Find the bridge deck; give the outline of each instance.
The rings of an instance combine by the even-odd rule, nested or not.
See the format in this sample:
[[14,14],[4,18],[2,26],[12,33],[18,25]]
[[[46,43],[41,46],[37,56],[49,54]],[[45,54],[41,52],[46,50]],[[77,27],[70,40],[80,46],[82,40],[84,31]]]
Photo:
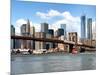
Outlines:
[[47,42],[60,43],[73,45],[82,46],[91,48],[95,48],[95,46],[93,46],[82,44],[76,43],[74,42],[61,40],[57,39],[45,38],[39,38],[26,36],[11,36],[11,39],[18,39],[27,40],[31,40],[38,41]]

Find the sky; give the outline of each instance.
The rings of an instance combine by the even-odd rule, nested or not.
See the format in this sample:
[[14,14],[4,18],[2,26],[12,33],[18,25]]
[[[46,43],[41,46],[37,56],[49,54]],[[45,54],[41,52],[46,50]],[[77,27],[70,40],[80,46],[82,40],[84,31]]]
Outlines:
[[16,33],[20,33],[20,26],[28,21],[26,20],[29,19],[30,21],[31,26],[34,26],[36,31],[37,31],[37,32],[41,30],[40,24],[44,22],[47,22],[49,25],[49,29],[53,29],[56,30],[61,27],[59,26],[62,24],[66,24],[66,31],[69,32],[76,31],[80,36],[80,18],[83,14],[84,16],[85,14],[86,18],[92,18],[93,22],[92,21],[93,27],[93,31],[95,31],[96,19],[96,6],[94,5],[84,5],[74,4],[70,4],[52,3],[36,2],[28,1],[12,0],[11,5],[11,24],[15,26],[16,30]]

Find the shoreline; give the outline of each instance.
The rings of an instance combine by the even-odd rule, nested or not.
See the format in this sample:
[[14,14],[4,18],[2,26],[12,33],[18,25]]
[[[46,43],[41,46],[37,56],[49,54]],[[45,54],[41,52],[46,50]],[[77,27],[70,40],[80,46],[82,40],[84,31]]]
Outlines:
[[96,52],[87,52],[74,54],[70,53],[62,52],[52,52],[54,53],[49,53],[37,54],[11,54],[11,58],[13,56],[39,56],[52,55],[58,55],[59,57],[59,54],[63,54],[66,55],[64,54],[69,55],[74,55],[87,54],[96,54]]

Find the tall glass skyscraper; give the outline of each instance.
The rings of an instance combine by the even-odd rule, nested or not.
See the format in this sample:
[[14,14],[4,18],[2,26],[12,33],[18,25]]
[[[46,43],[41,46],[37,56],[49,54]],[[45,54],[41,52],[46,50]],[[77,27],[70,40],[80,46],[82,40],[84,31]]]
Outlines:
[[92,18],[88,18],[87,21],[87,37],[88,39],[92,39]]
[[81,39],[85,39],[86,37],[86,18],[84,14],[82,17],[81,15]]
[[61,24],[61,28],[64,29],[64,37],[66,40],[67,35],[66,28],[66,24]]

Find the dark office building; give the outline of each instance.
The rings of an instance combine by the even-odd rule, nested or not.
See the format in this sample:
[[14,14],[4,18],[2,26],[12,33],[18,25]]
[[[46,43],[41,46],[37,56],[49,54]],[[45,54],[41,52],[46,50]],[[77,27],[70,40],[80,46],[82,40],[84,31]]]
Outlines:
[[[11,36],[14,36],[15,34],[15,28],[12,24],[11,26]],[[11,39],[11,49],[14,49],[15,47],[15,39]]]
[[52,29],[48,29],[48,34],[52,35],[53,38],[54,35],[54,30]]
[[64,29],[60,28],[59,28],[57,32],[57,36],[65,35],[64,34]]
[[25,36],[26,34],[26,24],[23,24],[21,27],[21,35]]
[[15,35],[15,28],[12,24],[11,27],[11,35]]
[[15,48],[17,49],[21,48],[21,40],[17,39],[15,39]]

